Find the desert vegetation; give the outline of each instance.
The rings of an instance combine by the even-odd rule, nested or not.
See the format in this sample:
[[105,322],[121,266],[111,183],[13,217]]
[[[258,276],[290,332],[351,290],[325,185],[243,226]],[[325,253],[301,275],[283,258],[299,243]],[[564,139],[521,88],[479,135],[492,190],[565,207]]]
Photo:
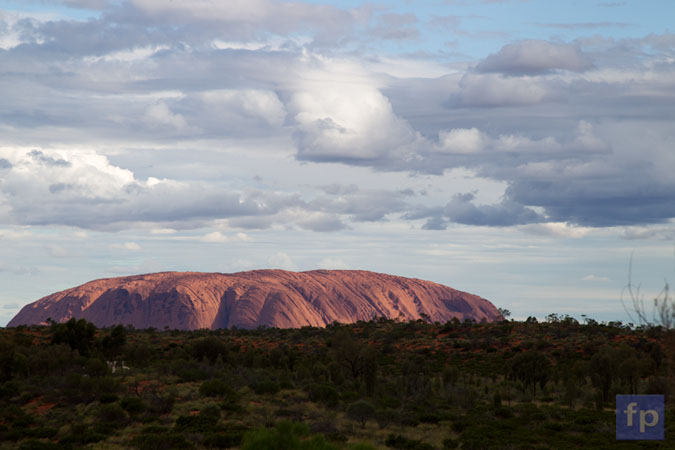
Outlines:
[[[115,327],[101,330],[82,319],[42,326],[0,329],[0,448],[39,449],[91,448],[96,449],[200,449],[204,448],[281,449],[554,449],[675,448],[675,420],[668,373],[670,363],[664,343],[669,331],[657,326],[629,326],[618,322],[600,323],[588,318],[581,324],[571,317],[552,314],[542,323],[533,318],[523,321],[430,323],[426,320],[403,322],[382,319],[320,328],[279,329],[275,328],[180,331]],[[668,400],[665,442],[616,442],[615,436],[614,394],[665,394]]]

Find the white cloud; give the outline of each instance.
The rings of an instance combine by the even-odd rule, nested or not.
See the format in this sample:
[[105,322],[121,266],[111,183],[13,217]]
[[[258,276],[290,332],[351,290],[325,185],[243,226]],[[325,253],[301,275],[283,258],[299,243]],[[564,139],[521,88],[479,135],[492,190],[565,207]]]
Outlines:
[[286,114],[285,108],[275,92],[268,90],[255,90],[249,89],[237,90],[227,89],[207,91],[199,94],[201,114],[211,116],[220,122],[221,126],[228,126],[233,119],[239,122],[243,119],[257,119],[272,127],[282,127]]
[[328,257],[319,261],[317,268],[337,270],[346,270],[350,268],[350,266],[344,262],[343,258],[335,257]]
[[297,267],[290,256],[284,252],[278,252],[268,258],[268,262],[271,268],[281,269],[294,271],[297,270]]
[[134,242],[126,242],[124,243],[113,244],[112,243],[111,248],[116,249],[120,249],[130,251],[138,251],[142,250],[142,248],[138,243]]
[[584,237],[591,233],[593,229],[588,227],[575,226],[568,223],[552,222],[547,223],[542,223],[522,225],[517,228],[527,234],[532,234],[550,237],[553,238],[566,238],[579,239]]
[[593,274],[589,274],[581,278],[582,281],[597,282],[606,282],[610,280],[608,277],[598,276]]
[[180,114],[174,113],[165,102],[161,102],[149,106],[145,111],[144,120],[151,126],[159,127],[166,126],[179,130],[185,129],[187,127],[187,123],[184,117]]
[[299,136],[299,158],[317,161],[361,161],[393,158],[404,159],[413,157],[423,140],[406,121],[395,114],[389,101],[378,88],[378,82],[356,62],[343,59],[316,58],[306,64],[297,83],[294,87],[288,107],[297,125]]
[[56,244],[50,244],[46,246],[46,248],[49,255],[55,258],[64,258],[72,256],[68,249],[63,246]]
[[440,150],[444,152],[451,153],[467,154],[479,152],[484,149],[487,139],[485,135],[475,127],[470,129],[463,129],[441,130],[439,134]]

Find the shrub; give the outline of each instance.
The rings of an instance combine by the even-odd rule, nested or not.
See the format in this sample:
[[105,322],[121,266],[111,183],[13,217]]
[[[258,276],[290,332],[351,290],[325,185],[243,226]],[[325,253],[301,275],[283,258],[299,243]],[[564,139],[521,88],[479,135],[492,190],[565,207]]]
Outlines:
[[247,432],[244,436],[242,444],[242,450],[338,450],[337,446],[326,441],[324,437],[320,435],[316,435],[305,439],[300,439],[309,436],[309,429],[305,424],[282,421],[277,424],[273,429],[258,429]]
[[268,394],[272,395],[277,393],[280,391],[280,387],[278,383],[274,381],[270,380],[262,380],[264,381],[259,381],[249,384],[249,386],[256,394],[261,395]]
[[202,396],[209,397],[230,397],[235,395],[235,393],[229,385],[222,380],[218,379],[211,379],[213,380],[204,381],[200,386],[199,391]]
[[218,419],[200,415],[198,416],[179,416],[176,420],[174,429],[177,431],[187,431],[204,433],[213,431]]
[[145,433],[134,437],[131,442],[132,446],[142,450],[155,450],[178,449],[190,449],[194,448],[194,445],[188,441],[181,433],[165,433],[159,434]]
[[240,430],[235,430],[229,431],[211,433],[206,436],[203,442],[204,446],[214,448],[228,448],[241,446],[244,432]]
[[58,444],[49,442],[42,442],[38,440],[31,439],[23,442],[19,445],[18,450],[61,450],[64,448]]
[[409,439],[403,436],[399,435],[390,434],[386,440],[385,445],[391,448],[407,450],[434,450],[433,446],[429,444],[419,440]]
[[375,407],[369,402],[365,400],[360,400],[350,404],[347,408],[347,415],[354,420],[358,421],[362,427],[365,427],[366,421],[375,415]]
[[117,403],[109,403],[101,405],[97,413],[97,416],[100,422],[112,426],[120,426],[126,423],[128,419],[128,416],[125,410]]
[[137,397],[126,397],[119,401],[121,407],[126,411],[131,414],[135,414],[143,412],[146,408],[146,405],[143,400]]
[[332,386],[328,384],[322,383],[316,383],[309,386],[309,399],[314,402],[318,402],[323,404],[329,407],[333,407],[337,406],[339,399],[339,395],[336,389]]

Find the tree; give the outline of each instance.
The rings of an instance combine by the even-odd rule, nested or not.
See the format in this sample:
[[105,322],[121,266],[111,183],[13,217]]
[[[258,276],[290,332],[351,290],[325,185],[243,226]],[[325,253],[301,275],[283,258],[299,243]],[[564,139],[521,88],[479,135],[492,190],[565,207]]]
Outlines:
[[603,347],[597,352],[593,356],[590,361],[589,368],[592,384],[600,390],[603,403],[609,401],[609,392],[613,381],[617,373],[617,356],[611,348],[607,347]]
[[369,402],[365,400],[361,399],[351,404],[347,407],[347,415],[351,418],[359,422],[363,429],[368,419],[374,416],[375,412],[375,407]]
[[118,325],[113,328],[110,331],[100,342],[101,351],[109,358],[114,358],[121,354],[126,344],[127,338],[127,329],[122,325]]
[[73,350],[77,350],[83,356],[88,356],[92,348],[96,331],[96,326],[92,323],[88,322],[83,318],[78,320],[72,318],[64,323],[58,323],[51,321],[52,338],[51,343],[56,344],[64,343],[69,345]]
[[548,381],[550,373],[550,363],[547,357],[539,351],[529,351],[518,355],[513,360],[511,369],[513,376],[523,384],[524,390],[531,386],[533,395],[536,395],[536,387],[538,383],[542,390]]

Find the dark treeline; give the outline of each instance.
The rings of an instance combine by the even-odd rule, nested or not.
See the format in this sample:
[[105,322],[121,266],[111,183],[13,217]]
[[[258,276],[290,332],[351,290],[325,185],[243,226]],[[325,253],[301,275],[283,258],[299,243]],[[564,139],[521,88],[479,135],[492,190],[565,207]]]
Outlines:
[[403,323],[385,319],[319,328],[238,330],[138,330],[121,326],[101,330],[82,319],[42,326],[0,329],[0,448],[40,449],[103,448],[171,449],[176,448],[314,449],[479,449],[674,448],[672,407],[668,407],[666,442],[615,442],[614,396],[618,394],[665,394],[671,406],[672,352],[662,344],[667,332],[657,327],[632,328],[618,322],[600,323],[588,318],[582,325],[571,317],[552,314],[542,324],[531,318],[523,322],[478,323],[453,321],[442,324],[420,320]]

